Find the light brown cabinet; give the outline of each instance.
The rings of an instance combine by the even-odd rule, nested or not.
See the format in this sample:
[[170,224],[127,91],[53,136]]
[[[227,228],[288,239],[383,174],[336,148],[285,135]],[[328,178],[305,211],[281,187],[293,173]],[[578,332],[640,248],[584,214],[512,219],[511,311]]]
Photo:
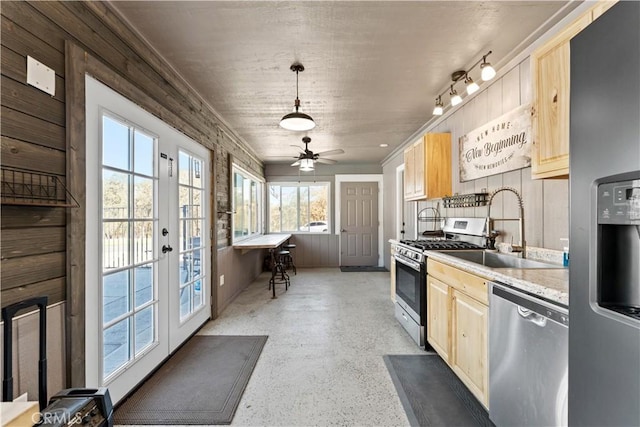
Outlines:
[[405,149],[404,154],[405,169],[404,174],[404,200],[422,200],[445,197],[451,194],[452,188],[451,165],[451,133],[429,133],[424,135],[422,140]]
[[604,1],[598,3],[579,17],[559,33],[533,52],[531,56],[531,67],[533,98],[532,119],[533,138],[532,157],[532,178],[536,179],[545,178],[568,178],[569,170],[569,137],[570,115],[570,40],[615,3],[615,1]]
[[427,340],[483,405],[488,408],[488,296],[487,279],[466,272],[428,258],[427,263],[427,314]]
[[454,289],[452,300],[452,319],[451,323],[452,335],[451,367],[458,376],[472,392],[484,405],[488,405],[488,368],[487,364],[488,358],[488,307],[459,291]]
[[449,286],[436,279],[432,275],[427,275],[427,311],[428,315],[427,324],[427,340],[436,351],[446,360],[449,358],[450,340],[450,310],[451,306],[450,302],[451,298]]

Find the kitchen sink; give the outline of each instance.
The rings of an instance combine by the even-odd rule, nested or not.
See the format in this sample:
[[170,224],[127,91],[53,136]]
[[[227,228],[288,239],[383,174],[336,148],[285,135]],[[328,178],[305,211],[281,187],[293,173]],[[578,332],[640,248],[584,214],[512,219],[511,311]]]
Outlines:
[[492,252],[480,251],[438,251],[440,253],[465,260],[491,268],[531,269],[550,269],[565,268],[560,265],[542,262],[528,259],[524,259],[513,256]]

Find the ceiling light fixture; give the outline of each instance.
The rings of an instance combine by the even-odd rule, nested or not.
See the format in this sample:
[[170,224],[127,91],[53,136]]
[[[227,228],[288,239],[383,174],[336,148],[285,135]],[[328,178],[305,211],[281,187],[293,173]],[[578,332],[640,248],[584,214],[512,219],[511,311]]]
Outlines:
[[490,63],[486,62],[486,58],[490,53],[491,55],[491,51],[488,51],[490,52],[483,56],[482,60],[482,64],[480,65],[481,69],[481,77],[483,81],[487,81],[492,79],[495,77],[496,73],[495,69],[492,67]]
[[453,106],[457,105],[462,102],[462,100],[461,96],[457,94],[457,92],[453,87],[453,85],[451,85],[450,90],[451,101],[451,105]]
[[315,122],[311,117],[300,110],[300,101],[298,97],[298,73],[304,71],[304,66],[298,62],[291,65],[290,69],[296,73],[296,97],[294,105],[294,111],[284,116],[280,122],[280,126],[285,129],[295,131],[307,131],[313,129],[315,126]]
[[301,159],[300,161],[300,165],[299,170],[305,172],[314,170],[314,161],[311,159]]
[[437,96],[434,109],[432,114],[435,116],[442,116],[444,111],[444,106],[442,102],[442,95],[449,91],[451,106],[456,106],[462,102],[462,97],[457,92],[454,86],[457,82],[463,80],[466,87],[466,91],[468,95],[471,95],[479,90],[480,86],[468,75],[474,68],[480,65],[481,71],[481,77],[483,81],[491,80],[496,74],[496,70],[485,60],[493,51],[489,51],[488,53],[482,56],[482,58],[475,63],[467,70],[458,70],[452,73],[451,78],[453,82],[448,89],[446,89]]
[[466,86],[467,94],[470,95],[474,93],[479,90],[479,85],[472,80],[472,78],[467,75],[465,75],[465,80],[464,82]]
[[433,115],[439,116],[443,114],[444,107],[442,102],[441,95],[439,95],[436,99],[436,103],[433,111]]

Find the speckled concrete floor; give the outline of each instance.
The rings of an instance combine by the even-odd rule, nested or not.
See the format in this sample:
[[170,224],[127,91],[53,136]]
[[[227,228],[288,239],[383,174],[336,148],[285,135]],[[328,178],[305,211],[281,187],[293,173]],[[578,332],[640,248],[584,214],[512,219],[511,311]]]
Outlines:
[[235,414],[233,425],[297,426],[302,425],[352,425],[383,426],[408,425],[408,421],[382,358],[386,354],[418,354],[422,352],[394,318],[394,307],[389,298],[389,274],[377,272],[365,273],[341,273],[339,269],[300,269],[297,276],[292,276],[292,285],[286,293],[281,285],[276,288],[279,298],[272,300],[267,289],[268,276],[263,275],[238,296],[219,318],[204,327],[199,334],[224,335],[268,335],[269,337]]

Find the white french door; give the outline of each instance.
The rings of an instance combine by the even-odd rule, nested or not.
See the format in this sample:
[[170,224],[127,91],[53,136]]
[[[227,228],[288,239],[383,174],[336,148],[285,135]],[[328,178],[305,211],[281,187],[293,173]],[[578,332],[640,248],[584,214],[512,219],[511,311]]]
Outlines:
[[87,154],[86,299],[86,370],[87,386],[108,386],[113,402],[118,402],[210,317],[210,238],[208,216],[209,151],[88,75],[86,81]]

